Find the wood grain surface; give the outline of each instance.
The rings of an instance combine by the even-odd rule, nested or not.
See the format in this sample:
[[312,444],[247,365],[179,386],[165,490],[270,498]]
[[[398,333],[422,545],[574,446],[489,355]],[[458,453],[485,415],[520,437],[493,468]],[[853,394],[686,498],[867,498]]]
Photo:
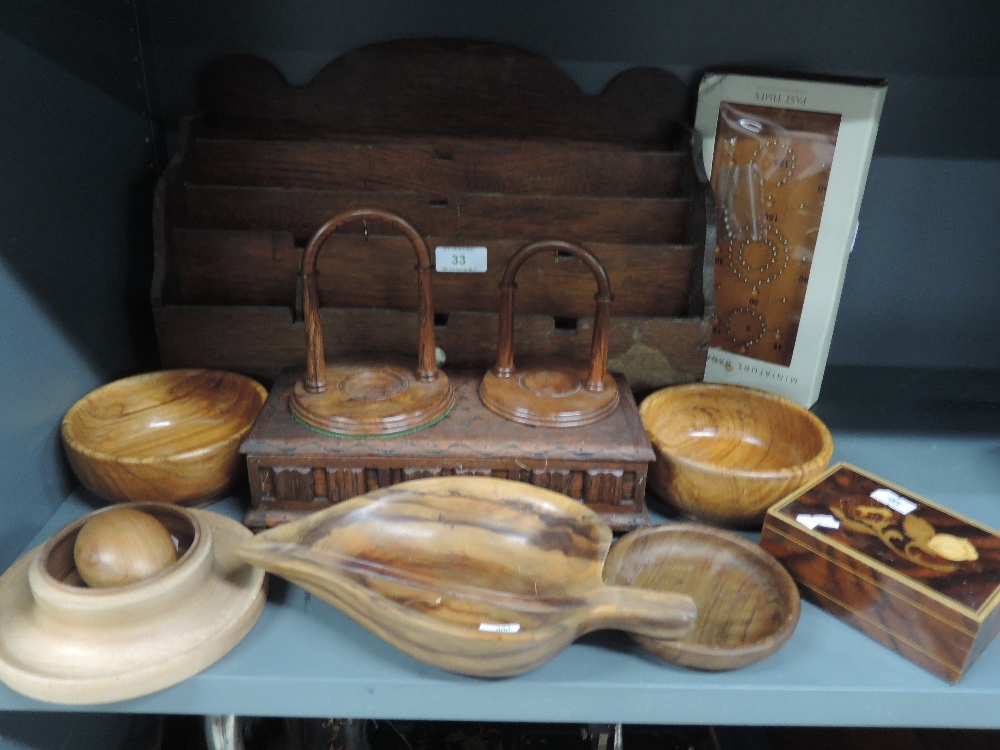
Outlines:
[[407,191],[439,195],[484,193],[602,197],[676,197],[682,193],[685,161],[682,150],[624,149],[614,144],[589,144],[563,140],[551,142],[432,136],[372,140],[346,132],[334,140],[266,140],[258,138],[233,138],[218,134],[202,120],[198,121],[195,158],[188,164],[187,179],[201,183],[258,186],[279,184],[310,189]]
[[624,535],[613,547],[604,566],[603,577],[607,583],[683,593],[693,597],[700,615],[693,630],[682,639],[664,640],[637,634],[630,636],[639,644],[658,657],[675,664],[704,670],[726,670],[738,668],[764,659],[783,647],[794,631],[800,615],[800,599],[794,580],[775,558],[755,544],[733,533],[697,524],[661,524]]
[[288,138],[354,133],[382,137],[434,134],[465,138],[471,133],[484,137],[520,139],[533,138],[635,144],[675,143],[684,136],[680,123],[686,120],[689,96],[683,81],[661,68],[632,69],[617,76],[597,98],[584,94],[570,77],[546,59],[513,46],[465,40],[430,39],[397,41],[371,45],[348,53],[333,61],[306,86],[289,86],[276,67],[257,57],[222,58],[205,67],[198,83],[198,103],[216,129],[239,133],[248,128]]
[[290,232],[298,243],[304,243],[328,217],[345,210],[371,206],[374,199],[382,209],[401,215],[418,227],[423,235],[447,238],[455,245],[489,244],[493,239],[515,239],[523,242],[551,236],[577,242],[592,242],[642,244],[675,244],[687,241],[690,200],[683,198],[594,198],[484,194],[428,196],[423,193],[395,191],[344,191],[292,188],[281,186],[252,187],[186,184],[183,196],[187,227],[209,229],[276,231]]
[[[504,45],[431,40],[372,45],[334,60],[306,86],[290,86],[268,62],[241,56],[211,62],[198,85],[202,112],[184,121],[176,153],[156,191],[153,300],[161,357],[170,366],[226,361],[236,370],[268,379],[301,360],[287,355],[295,337],[280,318],[288,310],[294,326],[303,304],[294,278],[302,246],[326,218],[339,211],[375,205],[407,218],[432,247],[487,247],[486,273],[434,273],[438,331],[451,363],[486,368],[496,352],[489,347],[496,321],[477,319],[476,313],[497,314],[499,273],[523,243],[549,238],[583,244],[603,262],[616,291],[620,320],[610,329],[609,350],[614,370],[653,387],[701,378],[711,320],[711,298],[705,298],[706,189],[698,183],[682,126],[689,97],[679,79],[661,70],[637,69],[623,73],[599,96],[584,95],[568,76],[544,58]],[[400,353],[417,300],[402,270],[408,249],[376,223],[345,228],[332,235],[316,281],[325,318],[348,315],[365,332],[334,343],[345,353]],[[591,306],[590,282],[574,258],[557,255],[534,261],[521,280],[521,311],[542,317],[523,332],[526,351],[585,354]]]
[[[301,290],[296,287],[302,249],[288,232],[178,228],[172,230],[171,282],[163,291],[165,301],[175,304],[261,305],[301,310]],[[367,241],[363,234],[338,233],[328,238],[318,262],[317,287],[325,307],[416,310],[417,296],[411,275],[401,272],[412,264],[412,250],[405,238],[381,234],[381,227],[371,224]],[[680,316],[686,314],[696,249],[690,245],[649,245],[589,242],[587,248],[605,264],[612,287],[616,290],[615,314],[626,316]],[[530,260],[518,280],[518,311],[572,319],[589,317],[593,310],[593,283],[580,261],[568,255],[554,252]],[[524,241],[504,239],[489,242],[489,266],[484,273],[434,273],[435,311],[439,314],[467,311],[496,312],[499,302],[498,286],[505,266]],[[429,235],[425,240],[430,248],[464,245],[461,238]]]
[[[994,531],[904,491],[897,492],[896,484],[845,468],[780,507],[780,517],[791,520],[802,514],[830,514],[840,521],[838,529],[818,528],[814,532],[818,539],[828,539],[856,552],[857,559],[866,559],[865,568],[875,563],[889,571],[901,580],[922,584],[945,599],[974,613],[980,612],[995,599],[1000,588],[1000,536]],[[974,551],[974,559],[949,557],[934,552],[933,535],[946,535],[952,539],[967,542]],[[895,511],[872,497],[872,493],[887,488],[916,504],[916,508],[905,514]]]
[[[479,391],[484,406],[507,419],[527,425],[551,427],[573,427],[592,424],[605,418],[617,408],[619,397],[616,381],[608,372],[608,340],[612,294],[607,272],[594,255],[581,246],[561,241],[542,241],[526,245],[516,252],[508,263],[500,283],[500,309],[498,317],[497,362],[484,376]],[[569,366],[565,363],[527,368],[514,366],[514,318],[516,278],[521,267],[530,257],[552,251],[577,258],[593,275],[596,285],[591,346],[586,366]]]
[[108,502],[154,501],[184,504],[201,504],[224,493],[239,479],[243,469],[238,447],[252,425],[268,393],[258,382],[237,373],[200,369],[178,369],[153,372],[122,379],[96,389],[75,403],[62,419],[61,434],[72,469],[86,487]]
[[685,636],[695,623],[696,607],[688,596],[608,586],[601,581],[601,569],[612,537],[610,529],[590,510],[562,495],[516,482],[487,478],[453,477],[412,481],[381,490],[259,534],[234,551],[242,559],[295,582],[342,611],[396,647],[419,660],[444,669],[479,676],[501,676],[523,673],[549,660],[579,635],[593,630],[617,628],[667,639]]
[[[447,375],[439,371],[436,361],[433,297],[430,278],[433,267],[425,241],[410,224],[400,217],[380,209],[362,208],[337,214],[326,221],[312,237],[303,256],[300,276],[303,290],[303,311],[306,342],[305,371],[302,380],[297,382],[289,400],[290,409],[298,420],[313,428],[340,435],[381,436],[422,428],[442,418],[454,405],[454,394]],[[370,221],[389,225],[403,233],[416,257],[417,321],[416,362],[411,366],[389,365],[380,359],[348,364],[326,361],[316,279],[318,259],[326,238],[343,226]]]
[[130,507],[157,519],[178,542],[177,561],[140,581],[98,588],[86,587],[76,567],[73,550],[82,527],[105,514],[118,514],[120,507],[103,508],[70,522],[41,545],[25,553],[0,578],[0,680],[17,692],[51,703],[79,705],[102,704],[139,697],[169,687],[203,670],[230,651],[250,630],[265,607],[265,573],[235,559],[227,550],[252,535],[241,523],[216,513],[157,503],[140,503]]
[[455,405],[447,418],[417,433],[370,439],[331,438],[308,429],[292,418],[288,407],[289,393],[301,374],[295,369],[286,371],[277,382],[241,449],[246,454],[252,502],[244,522],[255,529],[282,523],[361,494],[420,477],[474,475],[510,479],[559,492],[586,504],[616,530],[625,530],[649,524],[645,500],[647,469],[654,455],[630,390],[619,380],[620,406],[607,418],[589,426],[570,428],[527,427],[498,416],[483,406],[478,395],[481,372],[451,370],[449,376],[455,390]]
[[143,580],[161,571],[176,561],[177,551],[168,529],[152,515],[127,507],[115,507],[105,513],[97,515],[82,526],[75,540],[73,551],[75,566],[83,581],[90,587],[102,587],[123,585]]
[[[305,346],[302,326],[289,307],[253,306],[164,305],[154,311],[161,357],[179,367],[202,366],[240,371],[268,383],[274,382],[285,368],[304,362]],[[609,343],[609,371],[625,376],[636,392],[700,379],[704,372],[708,323],[700,318],[651,319],[619,316],[611,320]],[[396,353],[416,357],[416,313],[396,310],[372,309],[323,309],[319,312],[323,323],[325,350],[328,357]],[[497,320],[496,313],[450,313],[442,325],[436,326],[436,340],[452,368],[480,368],[480,374],[495,361]],[[550,315],[519,315],[514,323],[521,357],[580,361],[588,356],[591,340],[590,319],[582,318],[565,327]]]
[[[894,651],[951,682],[957,681],[1000,631],[1000,537],[994,532],[891,483],[845,464],[838,464],[819,480],[769,511],[760,543],[779,559],[800,584],[802,595]],[[799,521],[815,515],[828,516],[839,528],[809,530]],[[903,499],[903,514],[871,496],[888,490]],[[948,543],[942,547],[933,541],[935,536]]]
[[650,473],[651,486],[658,495],[688,515],[713,524],[736,526],[759,526],[768,507],[825,471],[832,455],[834,441],[825,425],[809,411],[777,395],[738,386],[700,383],[670,387],[653,393],[641,403],[640,414],[657,456]]

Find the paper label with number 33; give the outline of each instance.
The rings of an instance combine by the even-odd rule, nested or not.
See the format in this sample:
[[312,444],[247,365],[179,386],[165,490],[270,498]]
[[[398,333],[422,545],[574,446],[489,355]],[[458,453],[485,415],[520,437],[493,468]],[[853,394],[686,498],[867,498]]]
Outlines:
[[483,246],[436,246],[435,251],[435,268],[437,272],[482,273],[487,272],[487,248]]

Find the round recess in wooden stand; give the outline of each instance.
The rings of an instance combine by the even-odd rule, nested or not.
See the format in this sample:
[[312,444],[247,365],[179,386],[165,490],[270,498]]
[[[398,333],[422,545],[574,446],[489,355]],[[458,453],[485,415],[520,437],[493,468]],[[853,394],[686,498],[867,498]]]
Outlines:
[[682,637],[691,630],[697,613],[689,596],[604,585],[600,574],[613,533],[597,514],[569,497],[516,481],[480,477],[449,477],[406,481],[344,502],[258,534],[233,551],[244,560],[294,582],[340,610],[395,647],[421,661],[443,669],[478,676],[505,676],[523,673],[549,660],[578,636],[598,629],[622,629],[665,639]]
[[77,401],[62,419],[61,432],[66,452],[75,474],[87,488],[108,502],[150,501],[188,505],[204,504],[227,493],[245,474],[245,465],[238,448],[260,411],[268,392],[259,383],[243,375],[224,371],[200,369],[177,369],[152,372],[118,380],[96,389]]
[[[302,264],[303,312],[306,335],[306,374],[294,386],[290,399],[290,410],[296,419],[308,427],[334,436],[373,437],[392,435],[427,427],[444,417],[454,405],[454,392],[447,376],[437,368],[435,357],[434,312],[430,276],[433,268],[426,242],[410,224],[395,214],[377,209],[356,209],[340,213],[324,224],[312,237],[306,249]],[[333,232],[351,223],[368,221],[384,222],[400,229],[411,243],[417,258],[418,298],[418,359],[416,368],[391,362],[325,362],[317,284],[317,258],[324,243]]]
[[770,656],[786,643],[794,631],[800,615],[800,598],[795,582],[778,561],[757,545],[734,533],[693,523],[672,523],[638,530],[625,535],[612,547],[604,566],[603,578],[608,584],[654,591],[668,591],[686,594],[694,598],[699,614],[695,626],[687,636],[673,640],[652,638],[642,634],[630,634],[631,638],[655,656],[677,665],[706,670],[726,670],[745,666]]
[[819,475],[828,467],[833,451],[832,437],[826,426],[808,410],[780,396],[750,388],[725,384],[693,383],[665,388],[648,395],[640,405],[640,416],[650,438],[657,459],[650,465],[648,484],[658,496],[692,518],[716,525],[742,527],[760,526],[768,507]]
[[65,526],[42,545],[26,553],[0,577],[0,680],[14,690],[39,700],[76,705],[108,703],[144,695],[173,685],[203,670],[230,651],[252,628],[265,605],[264,573],[229,555],[229,549],[253,534],[237,522],[216,513],[156,503],[136,503],[133,507],[159,520],[176,542],[177,561],[141,580],[123,585],[92,588],[83,583],[75,564],[74,545],[82,527],[95,517],[118,510],[119,505],[91,513]]
[[[511,421],[540,427],[572,427],[588,425],[601,420],[615,411],[619,401],[617,382],[607,372],[609,324],[612,296],[607,273],[595,256],[579,245],[562,241],[541,241],[524,246],[511,257],[500,283],[500,298],[497,364],[483,377],[479,392],[482,403],[493,412]],[[589,365],[582,366],[539,364],[517,369],[514,364],[513,326],[515,278],[520,267],[530,257],[546,251],[567,253],[581,260],[594,275],[598,286]]]

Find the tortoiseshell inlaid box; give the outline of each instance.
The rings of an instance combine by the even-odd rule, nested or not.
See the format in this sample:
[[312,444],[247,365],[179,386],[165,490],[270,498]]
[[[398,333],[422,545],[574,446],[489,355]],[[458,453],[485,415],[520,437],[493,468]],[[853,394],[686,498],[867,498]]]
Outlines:
[[839,463],[817,481],[771,507],[766,516],[760,544],[781,561],[797,581],[804,597],[915,663],[952,682],[957,682],[1000,630],[1000,537],[997,532],[847,464]]

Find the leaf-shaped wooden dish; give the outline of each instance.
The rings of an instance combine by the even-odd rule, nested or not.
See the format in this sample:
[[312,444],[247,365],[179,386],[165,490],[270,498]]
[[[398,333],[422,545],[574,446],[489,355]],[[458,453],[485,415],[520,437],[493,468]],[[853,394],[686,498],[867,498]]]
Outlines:
[[613,536],[608,526],[586,506],[565,496],[516,481],[474,477],[449,477],[408,481],[351,500],[259,534],[234,549],[239,558],[292,581],[336,607],[397,648],[423,662],[451,671],[478,676],[506,676],[526,672],[550,659],[581,634],[600,629],[619,629],[661,639],[682,638],[691,630],[697,614],[693,600],[685,595],[609,586],[602,582],[602,568]]

